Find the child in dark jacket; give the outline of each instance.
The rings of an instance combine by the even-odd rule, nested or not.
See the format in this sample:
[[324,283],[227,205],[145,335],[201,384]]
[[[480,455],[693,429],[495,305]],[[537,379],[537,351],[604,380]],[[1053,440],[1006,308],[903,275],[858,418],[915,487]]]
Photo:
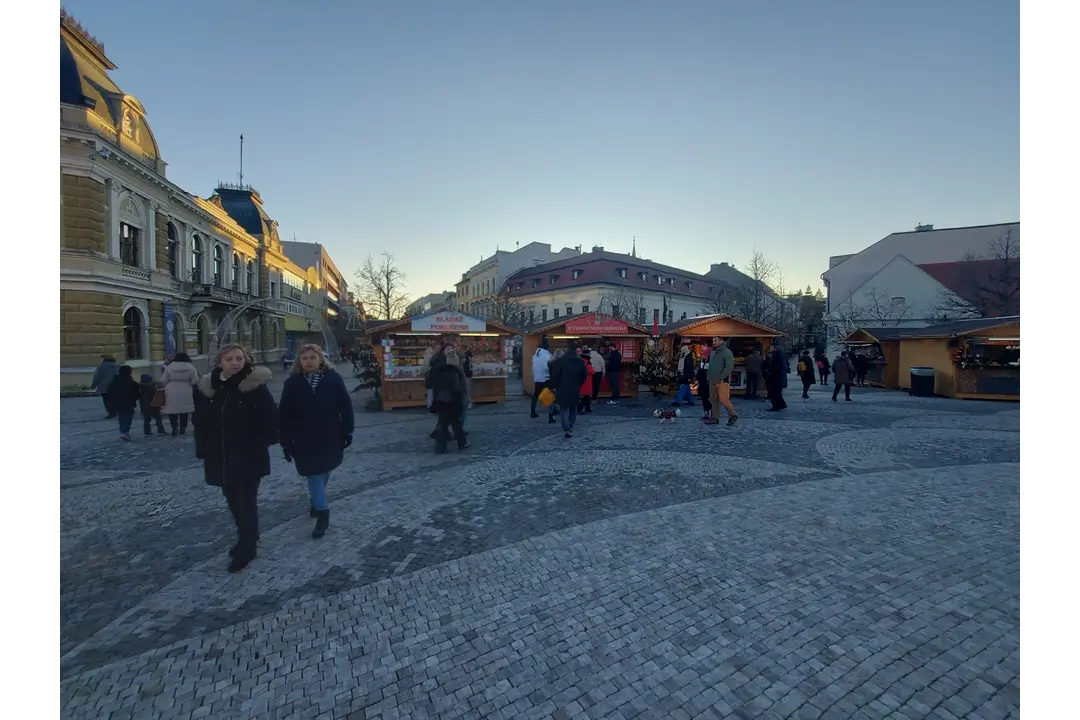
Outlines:
[[153,400],[159,390],[164,391],[164,386],[154,381],[150,374],[142,374],[140,378],[139,389],[140,387],[139,406],[143,420],[144,435],[151,436],[151,422],[156,421],[157,435],[165,435],[166,431],[163,425],[163,418],[160,407],[153,407]]
[[122,365],[108,387],[109,399],[114,403],[113,408],[118,416],[121,439],[125,441],[130,441],[130,431],[133,420],[135,408],[140,398],[140,386],[134,379],[132,375],[132,368],[126,365]]

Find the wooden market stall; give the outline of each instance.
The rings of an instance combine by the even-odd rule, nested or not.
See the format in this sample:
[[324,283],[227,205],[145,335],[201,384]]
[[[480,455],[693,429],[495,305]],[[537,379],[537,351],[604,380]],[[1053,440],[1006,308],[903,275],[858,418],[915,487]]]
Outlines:
[[909,367],[934,367],[934,395],[967,399],[1002,400],[1020,400],[1020,316],[959,321],[925,328],[909,328],[899,339],[899,387],[909,389],[911,385]]
[[372,332],[372,342],[382,374],[381,394],[384,411],[402,407],[426,407],[425,358],[448,342],[453,342],[460,356],[471,351],[473,373],[470,385],[472,403],[504,402],[506,392],[506,382],[512,357],[511,339],[515,333],[500,323],[446,310],[406,319],[382,326]]
[[[696,363],[700,360],[702,349],[711,345],[712,337],[723,337],[734,355],[735,367],[730,383],[732,394],[746,394],[746,374],[743,359],[755,348],[765,354],[776,340],[784,335],[780,331],[723,314],[713,314],[686,319],[668,324],[660,329],[665,348],[665,355],[673,362],[677,360],[678,348],[684,344],[691,347]],[[760,396],[766,394],[765,385],[762,381],[759,391]]]
[[[842,341],[849,353],[867,355],[869,362],[869,366],[866,377],[866,382],[875,387],[896,389],[900,387],[900,337],[911,332],[912,328],[882,327],[857,328]],[[827,362],[832,362],[834,358],[826,358]]]
[[[557,318],[527,327],[523,330],[522,359],[522,377],[524,394],[531,396],[534,386],[531,359],[539,347],[542,337],[548,337],[551,352],[566,348],[569,339],[595,349],[603,341],[618,348],[622,358],[623,370],[620,377],[619,388],[621,397],[636,397],[638,393],[638,383],[636,377],[636,368],[643,343],[651,336],[648,330],[642,326],[597,313],[581,313]],[[600,386],[599,397],[610,397],[612,393],[606,372]]]

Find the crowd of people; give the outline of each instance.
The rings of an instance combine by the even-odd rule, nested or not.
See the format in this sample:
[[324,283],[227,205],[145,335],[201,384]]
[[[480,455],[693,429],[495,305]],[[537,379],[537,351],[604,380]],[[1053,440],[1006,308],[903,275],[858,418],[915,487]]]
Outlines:
[[[329,527],[328,486],[331,474],[341,464],[353,438],[354,418],[352,401],[343,378],[334,370],[321,346],[302,345],[276,402],[267,385],[273,374],[267,367],[256,366],[245,347],[231,343],[219,349],[212,372],[200,374],[187,354],[180,352],[166,363],[158,380],[145,373],[136,382],[131,366],[118,364],[113,356],[105,354],[92,379],[110,419],[118,419],[121,440],[129,441],[136,408],[142,412],[144,435],[185,435],[190,424],[194,429],[196,457],[203,461],[205,483],[221,488],[236,526],[238,540],[230,551],[229,572],[239,572],[255,558],[259,534],[257,496],[261,479],[270,474],[270,446],[281,444],[284,459],[307,481],[314,539],[322,538]],[[546,405],[549,425],[559,420],[565,438],[571,439],[578,415],[591,413],[605,376],[613,394],[608,404],[618,404],[623,359],[616,346],[604,342],[594,348],[569,341],[565,349],[552,353],[545,337],[532,358],[534,384],[530,418],[539,418],[537,403]],[[438,418],[432,434],[437,452],[444,453],[451,438],[462,451],[470,445],[465,425],[470,405],[471,356],[449,343],[430,349],[424,360],[428,408]],[[723,338],[715,337],[696,359],[689,347],[681,347],[677,370],[678,390],[672,403],[692,405],[695,385],[706,425],[721,424],[716,412],[725,410],[729,427],[739,420],[731,399],[731,377],[735,368],[734,357]],[[853,385],[863,386],[868,363],[843,351],[830,363],[803,350],[795,369],[805,399],[812,384],[833,378],[832,401],[837,401],[841,389],[849,402]],[[763,356],[756,349],[744,359],[748,391],[764,382],[771,412],[787,409],[783,395],[788,383],[789,361],[778,346]],[[757,392],[750,391],[747,400],[758,400]]]

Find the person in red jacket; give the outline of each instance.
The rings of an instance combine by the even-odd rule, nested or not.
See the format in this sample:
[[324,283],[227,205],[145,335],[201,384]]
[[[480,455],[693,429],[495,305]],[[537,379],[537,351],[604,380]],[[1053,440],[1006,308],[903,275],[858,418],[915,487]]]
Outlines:
[[581,351],[581,357],[586,367],[587,376],[585,381],[582,385],[578,411],[579,414],[587,414],[592,412],[591,407],[593,384],[593,377],[595,373],[591,358],[591,354],[587,347]]

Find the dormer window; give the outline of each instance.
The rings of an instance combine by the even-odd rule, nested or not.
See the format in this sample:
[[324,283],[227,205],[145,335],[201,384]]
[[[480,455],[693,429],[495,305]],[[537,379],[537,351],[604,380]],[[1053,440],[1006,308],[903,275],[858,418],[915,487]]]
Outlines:
[[539,286],[540,282],[541,282],[539,278],[533,278],[532,281],[532,287],[535,288]]
[[657,274],[655,277],[657,285],[663,285],[664,283],[664,279],[661,275]]
[[639,272],[639,277],[642,281],[647,283],[648,281],[648,274],[645,272]]
[[686,281],[685,283],[686,287],[689,291],[693,289],[693,285],[692,281]]
[[626,279],[628,275],[628,273],[627,268],[619,268],[618,267],[617,272],[621,278]]
[[554,285],[557,280],[559,276],[557,274],[553,274],[549,276],[549,285]]
[[578,279],[581,275],[582,274],[582,270],[578,269],[574,269],[572,272],[572,279],[574,280]]
[[521,290],[523,287],[523,283],[520,282],[516,284],[516,290]]

